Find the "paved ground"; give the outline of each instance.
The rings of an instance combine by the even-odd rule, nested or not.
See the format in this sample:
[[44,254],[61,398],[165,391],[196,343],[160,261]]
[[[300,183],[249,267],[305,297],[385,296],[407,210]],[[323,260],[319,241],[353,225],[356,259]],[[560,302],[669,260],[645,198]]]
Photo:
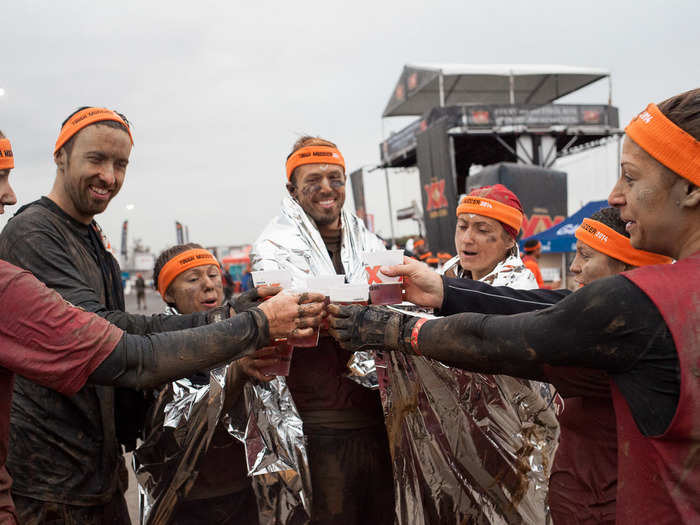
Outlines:
[[[137,310],[137,303],[136,294],[132,293],[125,296],[126,310],[131,313],[150,314],[161,313],[165,306],[159,294],[153,290],[146,290],[146,310]],[[132,522],[134,525],[138,525],[138,501],[136,487],[136,480],[131,466],[132,462],[131,454],[126,454],[127,467],[129,471],[129,489],[127,490],[126,497]]]

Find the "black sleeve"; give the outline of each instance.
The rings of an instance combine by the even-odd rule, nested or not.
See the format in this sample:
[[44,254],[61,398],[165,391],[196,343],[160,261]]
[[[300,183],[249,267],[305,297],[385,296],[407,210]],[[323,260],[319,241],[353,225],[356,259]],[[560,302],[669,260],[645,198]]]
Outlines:
[[268,343],[269,339],[269,326],[265,314],[256,307],[227,320],[209,325],[176,332],[153,334],[145,336],[125,334],[112,352],[97,368],[90,376],[89,382],[99,384],[136,389],[143,389],[157,386],[177,378],[188,376],[196,372],[249,354]]
[[97,293],[80,273],[60,237],[49,231],[32,231],[24,234],[20,240],[15,240],[8,248],[3,250],[3,259],[31,272],[48,287],[55,290],[70,303],[87,311],[95,313],[106,319],[128,333],[143,335],[153,333],[191,328],[208,324],[206,313],[176,316],[162,315],[148,316],[108,310]]
[[466,312],[475,312],[487,314],[512,314],[544,309],[558,302],[572,293],[568,290],[549,290],[543,289],[521,290],[508,287],[496,287],[476,280],[466,279],[450,278],[443,276],[443,303],[437,315],[446,316]]
[[582,367],[603,370],[610,374],[627,400],[640,430],[647,435],[661,434],[673,417],[679,396],[680,380],[678,359],[670,332],[657,308],[643,292],[622,275],[599,280],[570,295],[552,307],[535,312],[504,316],[477,314],[460,314],[427,322],[419,332],[418,348],[422,354],[472,371],[507,374],[538,379],[542,377],[543,365]]

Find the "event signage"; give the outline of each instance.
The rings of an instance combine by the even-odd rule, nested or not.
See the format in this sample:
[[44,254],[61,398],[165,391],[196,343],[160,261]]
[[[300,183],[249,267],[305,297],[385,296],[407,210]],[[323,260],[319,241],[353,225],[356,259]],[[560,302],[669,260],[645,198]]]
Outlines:
[[454,106],[432,109],[425,118],[418,119],[403,129],[389,136],[380,146],[382,164],[400,163],[401,159],[412,157],[416,147],[418,134],[440,118],[448,117],[449,128],[460,128],[465,133],[487,129],[500,133],[506,133],[508,127],[523,126],[531,130],[548,130],[553,126],[563,126],[581,128],[618,128],[618,113],[616,107],[604,105],[547,104],[538,106],[534,105],[472,105]]

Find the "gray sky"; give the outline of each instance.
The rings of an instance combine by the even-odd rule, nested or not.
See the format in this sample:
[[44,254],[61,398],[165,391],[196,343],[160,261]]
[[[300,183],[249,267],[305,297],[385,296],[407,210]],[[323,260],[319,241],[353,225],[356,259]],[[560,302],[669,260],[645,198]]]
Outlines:
[[[174,219],[189,225],[191,241],[221,245],[251,242],[277,210],[285,187],[284,162],[292,143],[301,133],[319,134],[339,143],[349,169],[377,162],[382,130],[380,115],[406,62],[566,64],[610,68],[613,76],[613,104],[619,107],[622,124],[648,104],[700,85],[700,1],[650,1],[430,2],[419,1],[330,2],[82,2],[68,0],[63,2],[3,2],[1,40],[3,60],[0,69],[0,127],[12,140],[17,164],[11,179],[21,205],[49,192],[56,171],[51,154],[61,121],[80,105],[106,106],[121,111],[132,121],[135,143],[124,187],[98,220],[114,244],[118,244],[121,221],[130,219],[130,237],[141,237],[155,252],[174,242]],[[605,103],[608,87],[602,82],[566,99],[575,102]],[[0,220],[1,228],[16,208],[8,208]]]

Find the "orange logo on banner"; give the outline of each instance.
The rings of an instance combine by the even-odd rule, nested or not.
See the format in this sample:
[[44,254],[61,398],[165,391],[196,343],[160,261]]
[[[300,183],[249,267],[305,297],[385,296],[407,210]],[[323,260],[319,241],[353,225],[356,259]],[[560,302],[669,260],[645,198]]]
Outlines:
[[529,219],[527,215],[523,215],[522,230],[522,237],[525,238],[536,234],[546,230],[563,221],[565,217],[560,215],[553,218],[551,216],[542,214],[532,214]]
[[382,284],[382,280],[379,278],[378,274],[381,264],[377,266],[371,267],[367,266],[366,269],[368,276],[368,284],[379,283],[377,284]]
[[426,211],[429,211],[446,207],[448,206],[448,202],[444,194],[445,188],[445,179],[440,180],[423,186],[427,197],[427,204]]

